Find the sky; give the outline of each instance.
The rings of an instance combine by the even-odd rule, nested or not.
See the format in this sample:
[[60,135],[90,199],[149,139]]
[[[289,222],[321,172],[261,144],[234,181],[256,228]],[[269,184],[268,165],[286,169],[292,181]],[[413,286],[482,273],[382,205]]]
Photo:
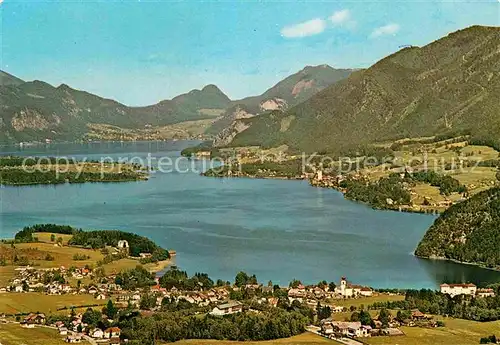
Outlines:
[[366,68],[382,58],[398,50],[401,45],[425,45],[449,33],[474,24],[500,26],[500,0],[464,1],[282,1],[186,1],[70,0],[49,1],[0,0],[1,41],[0,68],[25,80],[42,80],[57,86],[62,83],[131,105],[152,104],[209,84],[215,84],[232,99],[260,94],[282,79],[308,65],[328,64],[337,68]]

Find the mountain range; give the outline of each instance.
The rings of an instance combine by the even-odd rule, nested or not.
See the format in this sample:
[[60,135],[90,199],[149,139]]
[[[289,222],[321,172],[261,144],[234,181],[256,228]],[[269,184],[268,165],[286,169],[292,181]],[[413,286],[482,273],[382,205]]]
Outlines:
[[239,130],[228,134],[228,138],[219,138],[220,144],[237,146],[258,145],[269,147],[285,144],[298,151],[339,152],[353,146],[408,137],[428,136],[456,132],[466,132],[481,139],[498,142],[500,136],[500,27],[473,26],[450,34],[423,47],[411,47],[405,48],[379,61],[369,68],[352,73],[349,77],[331,85],[303,102],[285,111],[278,109],[258,117],[239,120],[231,126]]
[[63,140],[70,141],[80,139],[97,127],[111,129],[116,132],[170,125],[197,120],[213,119],[214,124],[207,129],[207,134],[216,134],[238,117],[234,115],[242,107],[248,111],[248,116],[253,116],[270,109],[286,109],[301,102],[329,85],[349,75],[350,70],[338,70],[326,65],[312,67],[310,66],[280,82],[261,95],[232,101],[215,85],[209,85],[199,90],[193,90],[169,100],[165,100],[153,105],[138,107],[130,107],[113,100],[100,97],[90,93],[74,89],[64,83],[57,87],[38,80],[27,82],[0,70],[0,143],[8,143],[24,141]]

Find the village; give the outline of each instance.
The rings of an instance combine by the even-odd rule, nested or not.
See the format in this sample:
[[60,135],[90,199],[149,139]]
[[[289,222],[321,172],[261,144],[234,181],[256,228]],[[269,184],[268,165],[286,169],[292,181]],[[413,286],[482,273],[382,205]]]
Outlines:
[[[404,336],[408,327],[427,329],[442,327],[442,321],[431,313],[423,312],[416,308],[402,311],[406,297],[404,290],[386,291],[352,283],[342,276],[337,282],[321,282],[309,286],[295,279],[287,286],[259,283],[255,277],[240,271],[233,282],[219,280],[215,283],[206,275],[197,273],[191,279],[171,261],[169,269],[158,274],[145,270],[141,263],[150,262],[151,253],[138,253],[138,258],[129,258],[128,253],[130,246],[126,240],[118,240],[115,245],[103,248],[111,259],[93,263],[88,260],[96,250],[79,248],[73,255],[73,247],[60,241],[42,246],[42,241],[35,244],[15,244],[19,246],[53,248],[56,252],[69,251],[73,257],[70,265],[42,267],[37,260],[29,264],[12,267],[13,276],[6,285],[0,285],[0,298],[6,301],[27,299],[22,310],[9,312],[5,309],[0,312],[0,325],[25,329],[51,329],[60,343],[125,344],[128,340],[121,327],[117,316],[133,313],[145,317],[177,310],[182,307],[195,315],[214,317],[230,317],[236,314],[260,313],[271,310],[299,310],[310,315],[310,324],[305,330],[320,337],[351,344],[373,337],[391,337]],[[479,288],[473,284],[442,284],[437,293],[450,298],[465,296],[472,298],[495,298],[495,290],[491,288]],[[105,271],[105,262],[112,263],[128,260],[121,270]],[[58,302],[56,306],[44,306],[41,301],[46,298],[55,298]],[[169,255],[175,258],[176,252],[170,250]],[[43,240],[42,234],[36,235]]]
[[[252,308],[254,304],[275,307],[283,301],[278,296],[285,296],[290,304],[308,305],[316,315],[318,326],[310,325],[308,330],[321,336],[342,341],[347,339],[351,340],[375,336],[405,336],[400,326],[432,328],[438,327],[439,323],[431,315],[414,310],[404,317],[389,315],[383,320],[380,314],[374,315],[371,326],[364,324],[360,321],[340,320],[333,315],[343,315],[360,309],[352,306],[348,308],[349,302],[356,305],[358,300],[369,302],[376,301],[378,297],[385,295],[387,300],[391,300],[391,295],[398,299],[402,298],[396,294],[382,293],[365,286],[352,284],[343,276],[338,283],[312,285],[306,286],[299,282],[286,287],[259,284],[254,282],[240,286],[228,284],[205,289],[201,286],[193,290],[186,290],[173,286],[168,289],[160,285],[160,277],[155,277],[155,284],[147,288],[128,290],[116,283],[116,276],[97,277],[93,268],[60,268],[42,269],[30,267],[18,267],[16,276],[9,285],[0,289],[0,293],[20,294],[25,293],[37,293],[51,295],[71,295],[82,294],[91,295],[97,301],[107,301],[117,308],[126,308],[138,310],[146,315],[162,310],[165,298],[169,303],[182,301],[201,308],[208,314],[215,316],[223,316],[240,313],[245,311],[259,313],[258,309]],[[113,319],[106,320],[110,327],[104,328],[93,327],[85,322],[84,313],[71,309],[66,311],[69,322],[57,321],[51,323],[45,313],[30,313],[26,315],[0,315],[0,322],[13,323],[13,317],[23,328],[48,327],[56,329],[62,341],[69,343],[78,343],[85,341],[116,345],[127,340],[120,339],[121,329],[113,325]],[[441,284],[440,292],[451,296],[466,295],[480,298],[496,296],[493,289],[479,289],[473,284]],[[146,296],[154,296],[154,304],[147,310],[141,310],[141,301]],[[244,291],[247,297],[244,301],[230,299],[234,294]],[[331,311],[330,317],[319,319],[323,307]],[[79,282],[82,278],[90,279],[91,283],[85,286]],[[73,286],[67,283],[69,278],[77,279],[77,285]]]

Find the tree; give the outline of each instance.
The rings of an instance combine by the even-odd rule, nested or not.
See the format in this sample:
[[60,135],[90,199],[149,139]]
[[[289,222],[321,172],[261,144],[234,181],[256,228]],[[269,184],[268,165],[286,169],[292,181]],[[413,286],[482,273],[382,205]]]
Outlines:
[[55,242],[56,238],[55,234],[51,234],[50,238],[51,242]]
[[107,304],[105,309],[106,311],[105,313],[109,319],[114,319],[118,311],[118,310],[115,306],[112,300],[110,299]]
[[293,288],[297,288],[298,286],[302,284],[300,280],[294,279],[289,283],[289,287]]
[[141,298],[139,305],[140,309],[145,310],[149,310],[155,307],[156,305],[156,296],[153,294],[144,294]]
[[336,284],[334,282],[330,282],[328,286],[329,287],[329,291],[335,291],[336,287]]
[[325,289],[328,285],[328,283],[324,280],[319,282],[318,282],[317,286],[323,289]]
[[387,328],[389,325],[390,318],[390,314],[388,310],[386,308],[382,308],[380,311],[379,316],[379,320],[382,324],[383,329],[384,328]]
[[82,322],[86,323],[93,326],[97,325],[98,322],[101,321],[102,316],[100,311],[95,310],[95,312],[92,308],[88,308],[82,317]]
[[236,275],[235,280],[235,284],[237,287],[241,287],[247,284],[248,279],[249,281],[249,277],[246,272],[241,271]]
[[370,314],[366,311],[365,310],[361,310],[359,314],[359,321],[360,321],[362,325],[374,326],[374,324]]
[[316,309],[317,311],[318,320],[321,320],[326,319],[330,317],[332,313],[331,308],[328,306],[321,306],[320,302],[318,302],[317,305]]

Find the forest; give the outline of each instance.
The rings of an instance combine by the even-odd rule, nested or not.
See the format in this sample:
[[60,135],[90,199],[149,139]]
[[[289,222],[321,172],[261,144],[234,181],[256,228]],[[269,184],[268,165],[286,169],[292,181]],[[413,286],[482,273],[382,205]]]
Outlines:
[[142,180],[143,176],[137,172],[131,171],[125,171],[118,173],[107,172],[102,174],[99,172],[80,172],[76,171],[70,172],[57,172],[52,170],[44,171],[35,170],[31,171],[26,171],[22,169],[13,168],[11,169],[0,169],[0,184],[7,185],[24,185],[47,184],[81,183],[90,182],[120,182]]
[[82,229],[77,229],[67,225],[45,224],[39,224],[31,226],[25,227],[15,234],[15,242],[36,242],[36,238],[32,235],[38,232],[64,234],[73,235],[67,244],[71,245],[75,245],[87,247],[94,249],[104,248],[106,246],[111,246],[116,247],[119,240],[127,240],[129,247],[129,256],[139,257],[141,253],[148,253],[152,254],[151,261],[159,261],[168,259],[169,255],[167,250],[162,248],[146,237],[131,233],[117,230],[99,230],[85,231]]
[[465,201],[454,205],[444,212],[434,223],[426,233],[416,249],[415,254],[421,257],[437,257],[478,264],[493,268],[500,266],[500,188],[496,187],[477,194]]

